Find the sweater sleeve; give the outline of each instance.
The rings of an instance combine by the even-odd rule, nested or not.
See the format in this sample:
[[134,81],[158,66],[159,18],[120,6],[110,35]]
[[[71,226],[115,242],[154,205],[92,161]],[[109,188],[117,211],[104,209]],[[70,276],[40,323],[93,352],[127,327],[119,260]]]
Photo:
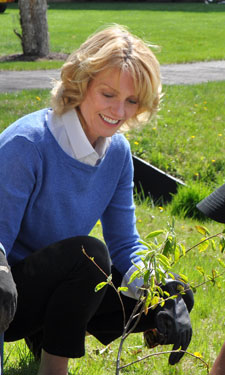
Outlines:
[[129,147],[123,166],[121,175],[113,196],[110,203],[102,217],[103,235],[109,250],[112,261],[116,268],[117,268],[123,276],[132,265],[132,261],[137,262],[141,259],[137,256],[136,251],[143,248],[143,246],[139,241],[140,238],[136,228],[135,207],[133,197],[133,165],[131,152]]
[[0,239],[8,255],[12,248],[14,242],[17,238],[26,209],[29,200],[35,185],[36,179],[36,171],[34,165],[39,155],[32,143],[23,137],[18,136],[6,142],[1,142],[0,151],[1,168],[0,169]]

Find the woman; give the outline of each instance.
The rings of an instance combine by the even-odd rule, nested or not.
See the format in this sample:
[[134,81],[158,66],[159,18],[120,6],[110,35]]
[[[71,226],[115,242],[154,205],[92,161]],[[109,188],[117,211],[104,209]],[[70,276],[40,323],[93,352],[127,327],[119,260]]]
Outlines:
[[[161,92],[160,71],[157,59],[145,43],[120,26],[112,26],[98,32],[86,40],[68,59],[62,68],[61,79],[52,90],[52,108],[39,111],[23,117],[7,128],[0,137],[0,155],[1,159],[0,186],[1,205],[0,214],[0,227],[2,250],[6,252],[13,276],[8,271],[4,295],[11,292],[7,307],[2,308],[2,314],[10,308],[12,321],[5,333],[5,340],[14,341],[24,337],[37,358],[42,348],[41,361],[38,375],[67,375],[68,358],[83,357],[86,330],[105,344],[121,335],[123,324],[121,310],[116,294],[108,287],[95,294],[94,289],[98,283],[105,280],[105,275],[84,255],[83,248],[109,276],[112,269],[114,283],[126,285],[134,268],[133,263],[140,261],[136,253],[142,246],[136,229],[133,198],[133,175],[132,158],[128,142],[118,131],[123,127],[149,120],[158,108]],[[191,339],[191,329],[187,307],[182,298],[179,304],[171,306],[173,326],[169,331],[164,323],[170,314],[164,311],[160,326],[165,336],[164,343],[174,343],[177,350],[180,346],[185,350]],[[127,315],[131,312],[139,293],[138,286],[143,282],[139,280],[128,286],[127,295],[123,297]],[[157,325],[156,311],[141,320],[135,331],[144,331]],[[88,236],[98,219],[101,219],[105,243]],[[183,354],[174,353],[169,363],[176,363]],[[16,292],[13,280],[16,284],[18,299],[17,309],[14,317]],[[175,309],[180,311],[181,319],[175,322]],[[186,302],[190,311],[193,303]],[[2,252],[2,265],[6,261]]]

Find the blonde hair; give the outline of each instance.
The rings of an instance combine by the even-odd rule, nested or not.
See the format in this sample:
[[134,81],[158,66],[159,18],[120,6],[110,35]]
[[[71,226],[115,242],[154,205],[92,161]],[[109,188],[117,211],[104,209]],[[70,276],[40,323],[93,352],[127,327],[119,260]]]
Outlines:
[[95,33],[88,38],[81,46],[70,55],[62,67],[61,72],[61,79],[55,85],[52,90],[52,100],[51,102],[54,112],[60,115],[71,109],[79,106],[84,99],[89,84],[96,74],[104,70],[114,68],[118,68],[122,70],[128,70],[131,74],[133,78],[139,104],[139,109],[135,116],[128,123],[129,126],[138,122],[148,121],[158,110],[161,93],[161,88],[160,69],[158,60],[150,49],[148,44],[139,38],[131,34],[125,27],[118,25],[113,25]]

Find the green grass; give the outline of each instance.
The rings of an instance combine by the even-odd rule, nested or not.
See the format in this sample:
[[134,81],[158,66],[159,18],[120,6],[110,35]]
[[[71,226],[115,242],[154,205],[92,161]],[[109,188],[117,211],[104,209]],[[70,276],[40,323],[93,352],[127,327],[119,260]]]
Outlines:
[[49,106],[49,90],[24,90],[11,93],[0,93],[0,111],[1,115],[0,120],[0,132],[6,128],[10,124],[20,117],[29,113],[30,112],[38,110],[43,107]]
[[[221,59],[225,58],[224,46],[225,32],[224,24],[225,18],[224,5],[188,4],[165,4],[109,2],[103,3],[87,2],[61,4],[49,3],[48,17],[51,51],[56,52],[70,53],[82,43],[90,33],[107,24],[116,23],[127,25],[132,32],[153,43],[161,46],[161,52],[156,54],[161,64],[170,63]],[[20,30],[18,9],[16,3],[8,7],[6,12],[1,15],[1,35],[0,56],[22,52],[19,41],[12,29]],[[42,60],[34,63],[0,63],[0,69],[35,69],[58,68],[61,63],[52,61],[48,62]]]
[[[158,57],[161,63],[170,63],[224,58],[224,23],[225,17],[224,6],[199,4],[162,4],[140,3],[90,3],[49,4],[49,27],[52,52],[70,52],[75,48],[92,32],[98,27],[111,22],[126,24],[131,31],[161,46],[162,50]],[[224,182],[224,163],[225,81],[191,86],[164,86],[165,93],[158,123],[147,125],[144,129],[130,132],[128,136],[133,152],[157,166],[190,184],[201,182],[210,188]],[[193,330],[193,338],[188,350],[193,353],[200,352],[207,363],[211,366],[224,340],[224,316],[221,306],[223,299],[223,290],[207,284],[197,289],[194,309],[191,315]],[[0,94],[0,132],[20,116],[49,105],[49,90],[30,90],[20,92]],[[115,362],[119,341],[115,341],[104,353],[100,353],[104,347],[93,338],[87,337],[86,357],[76,360],[70,360],[70,375],[102,375],[111,375],[115,373]],[[147,359],[124,370],[121,374],[138,375],[148,374],[155,375],[176,375],[185,374],[206,375],[206,370],[197,360],[187,356],[177,365],[172,367],[167,364],[168,355]],[[37,375],[37,366],[22,340],[17,343],[5,343],[5,375]],[[138,201],[136,211],[138,231],[143,239],[150,231],[164,228],[171,219],[171,206],[155,207],[147,201],[143,202]],[[187,275],[190,280],[200,283],[202,279],[195,267],[200,265],[210,273],[213,268],[219,268],[217,260],[218,256],[225,258],[218,251],[208,250],[202,253],[195,249],[180,261],[179,271]],[[11,5],[1,17],[1,36],[0,55],[16,53],[21,53],[20,45],[12,30],[18,23],[18,12],[16,5]],[[130,335],[125,343],[122,360],[124,364],[150,353],[167,349],[159,347],[151,351],[144,348],[141,334]],[[188,248],[197,243],[201,237],[195,230],[196,220],[176,217],[176,230],[178,238]],[[0,63],[0,69],[17,69],[58,68],[62,62],[49,61],[39,61],[34,63]],[[208,220],[205,224],[212,234],[220,232],[224,226]],[[91,233],[102,239],[101,227],[97,224]],[[224,276],[220,282],[224,286]]]
[[225,103],[225,81],[220,82],[213,82],[195,85],[164,86],[164,97],[159,115],[158,122],[146,125],[142,130],[136,129],[129,133],[128,138],[131,144],[133,152],[159,168],[181,179],[186,183],[193,181],[201,182],[215,186],[224,181],[225,172],[224,153],[224,146],[225,134],[224,130],[225,114],[224,101]]

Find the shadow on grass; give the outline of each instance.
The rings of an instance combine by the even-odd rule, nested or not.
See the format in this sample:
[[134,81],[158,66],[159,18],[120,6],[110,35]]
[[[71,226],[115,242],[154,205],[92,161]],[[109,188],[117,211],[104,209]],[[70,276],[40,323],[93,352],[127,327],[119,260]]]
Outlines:
[[12,367],[13,366],[8,367],[5,369],[4,370],[4,375],[36,375],[39,367],[39,362],[38,362],[34,360],[30,360],[29,363],[25,363],[24,361]]
[[[114,0],[114,1],[87,1],[78,1],[71,3],[65,3],[61,2],[57,3],[52,2],[48,3],[48,9],[51,10],[110,10],[138,10],[163,11],[167,11],[171,12],[175,11],[186,12],[200,12],[204,13],[213,12],[223,12],[225,9],[225,5],[221,4],[204,4],[204,1],[202,0],[202,3],[187,3],[181,4],[175,1],[171,0],[171,2],[162,2],[167,0],[161,0],[162,3],[144,1],[132,0],[126,2]],[[8,8],[18,8],[18,4],[13,3],[9,4]]]

